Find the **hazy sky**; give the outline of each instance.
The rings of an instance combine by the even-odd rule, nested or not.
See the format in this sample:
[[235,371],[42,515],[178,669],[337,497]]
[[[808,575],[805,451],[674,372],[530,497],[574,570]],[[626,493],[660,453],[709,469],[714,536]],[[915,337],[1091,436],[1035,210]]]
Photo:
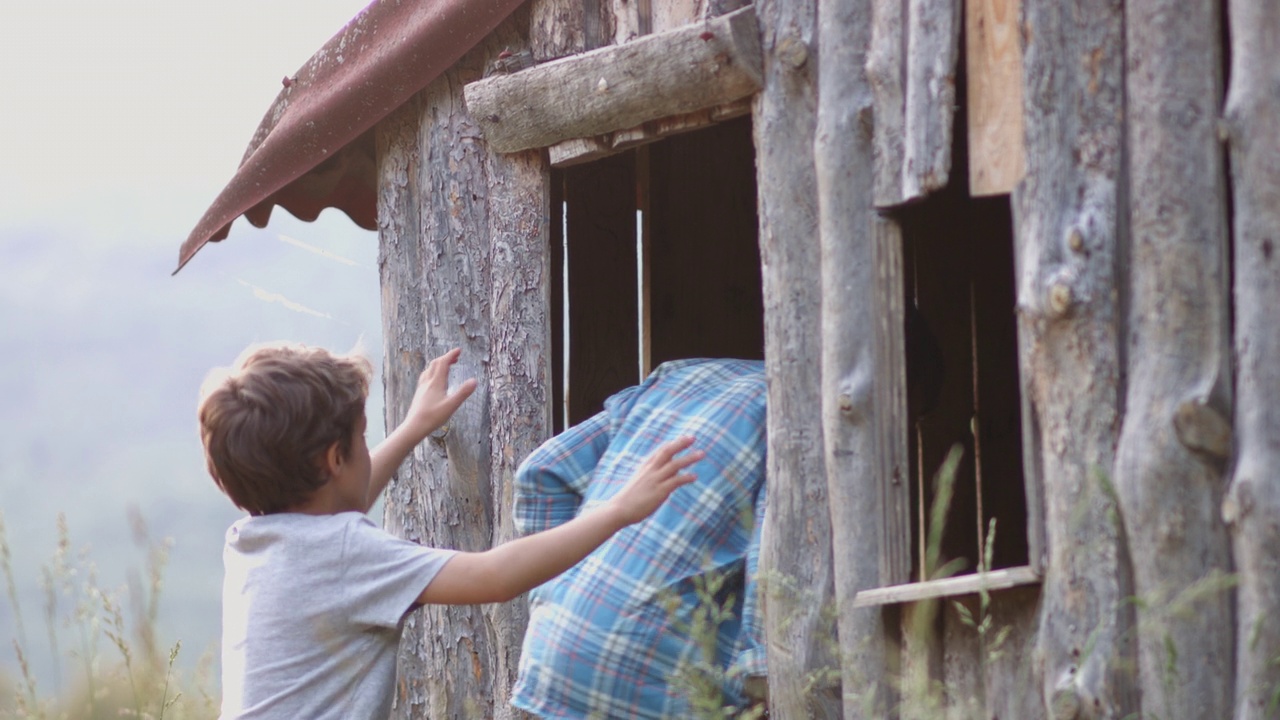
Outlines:
[[[196,393],[205,371],[230,361],[250,341],[285,339],[349,347],[359,337],[378,355],[379,336],[376,238],[333,209],[307,225],[278,210],[265,232],[238,219],[227,241],[207,247],[175,278],[179,246],[232,175],[263,115],[281,89],[281,78],[292,74],[367,4],[367,0],[226,0],[209,3],[163,0],[12,0],[0,5],[0,401],[23,426],[0,428],[0,500],[30,637],[42,634],[37,575],[54,547],[54,516],[65,511],[75,546],[92,545],[106,587],[122,582],[122,563],[136,564],[125,508],[138,507],[156,535],[175,538],[161,614],[169,640],[180,638],[191,661],[217,639],[222,530],[240,513],[221,497],[204,471],[193,417]],[[9,644],[14,625],[7,601],[0,599],[0,673],[14,666]],[[370,441],[382,437],[381,418],[370,417]]]
[[257,124],[281,88],[281,78],[294,72],[367,3],[363,0],[223,0],[207,3],[160,0],[68,0],[49,2],[13,0],[0,11],[0,226],[53,219],[85,227],[115,227],[131,234],[164,235],[176,241],[183,239],[234,171]]

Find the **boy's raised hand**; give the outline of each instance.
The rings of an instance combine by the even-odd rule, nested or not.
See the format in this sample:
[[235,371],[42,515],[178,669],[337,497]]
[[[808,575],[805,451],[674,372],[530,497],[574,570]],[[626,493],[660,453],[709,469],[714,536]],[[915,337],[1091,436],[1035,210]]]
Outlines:
[[467,379],[450,394],[448,390],[450,370],[460,357],[461,349],[455,348],[432,360],[420,375],[415,393],[404,422],[415,430],[422,438],[434,432],[445,424],[458,408],[476,390],[477,382],[474,378]]
[[691,450],[683,455],[679,454],[691,447],[694,441],[693,437],[685,436],[660,445],[641,465],[631,479],[610,501],[615,505],[620,516],[628,524],[639,522],[654,512],[670,495],[675,489],[695,481],[696,475],[681,472],[706,456],[703,450]]

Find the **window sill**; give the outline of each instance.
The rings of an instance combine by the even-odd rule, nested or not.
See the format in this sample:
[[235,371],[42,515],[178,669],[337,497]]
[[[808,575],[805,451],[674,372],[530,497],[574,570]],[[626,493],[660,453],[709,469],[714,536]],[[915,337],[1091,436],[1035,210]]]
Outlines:
[[982,591],[1000,590],[1025,585],[1038,584],[1042,578],[1031,566],[1020,566],[979,573],[923,582],[911,583],[868,590],[857,593],[854,600],[854,608],[905,603],[937,598],[972,594]]

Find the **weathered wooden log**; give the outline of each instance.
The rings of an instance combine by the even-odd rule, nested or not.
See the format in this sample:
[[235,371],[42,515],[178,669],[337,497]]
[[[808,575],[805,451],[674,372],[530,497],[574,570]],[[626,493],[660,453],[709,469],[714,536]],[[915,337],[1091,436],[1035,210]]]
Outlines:
[[[818,0],[819,66],[842,71],[820,73],[814,150],[819,214],[821,279],[822,417],[832,538],[838,628],[845,717],[880,717],[892,706],[882,608],[854,607],[857,592],[883,584],[881,553],[883,521],[873,520],[884,512],[885,466],[906,464],[905,392],[891,393],[892,377],[904,392],[905,353],[896,360],[879,351],[880,320],[895,317],[887,304],[896,299],[896,331],[902,332],[902,293],[900,282],[884,289],[882,281],[901,276],[890,267],[883,278],[876,245],[902,242],[896,232],[879,232],[880,226],[894,223],[879,218],[873,206],[873,97],[865,72],[872,9],[870,0]],[[881,446],[881,432],[902,434],[903,444]],[[903,457],[885,458],[883,453],[895,446]],[[907,471],[902,467],[900,487],[905,488]],[[887,406],[895,400],[901,407],[894,413]],[[898,421],[897,427],[886,426],[891,418]]]
[[468,85],[465,92],[467,107],[480,125],[490,146],[501,153],[546,146],[571,138],[586,137],[630,127],[659,118],[692,112],[753,95],[762,85],[759,31],[753,6],[708,21],[542,65],[510,75],[496,75]]
[[1280,5],[1268,0],[1236,0],[1230,4],[1231,70],[1226,112],[1234,202],[1236,402],[1235,409],[1236,462],[1223,514],[1232,532],[1236,570],[1238,574],[1236,653],[1236,720],[1260,720],[1276,716],[1280,676],[1280,560],[1280,430],[1280,326],[1275,315],[1280,302],[1280,128]]
[[1045,568],[1038,647],[1043,705],[1054,718],[1122,718],[1137,708],[1132,686],[1131,613],[1125,603],[1131,593],[1123,533],[1108,478],[1120,429],[1123,367],[1120,352],[1117,262],[1122,246],[1121,178],[1123,129],[1123,12],[1111,0],[1025,0],[1025,81],[1026,175],[1013,194],[1019,346],[1024,410],[1024,459],[1030,520],[1034,520],[1042,496],[1046,558],[1037,557],[1036,523],[1030,522],[1031,565]]
[[[388,425],[399,421],[411,400],[417,376],[427,360],[455,346],[464,350],[454,375],[477,378],[480,386],[443,429],[420,446],[387,490],[385,526],[397,534],[432,546],[481,551],[510,535],[506,453],[525,449],[546,427],[523,428],[509,415],[492,435],[492,415],[512,412],[508,401],[491,408],[493,367],[506,378],[517,374],[514,357],[491,365],[490,307],[495,298],[490,281],[491,233],[499,246],[517,232],[545,238],[527,225],[530,212],[541,214],[538,178],[526,158],[495,160],[464,109],[460,91],[466,80],[480,76],[484,65],[506,45],[521,42],[519,13],[378,127],[380,256],[384,302]],[[406,619],[394,718],[434,718],[519,717],[506,703],[523,632],[523,606],[518,603],[501,606],[429,606]],[[492,193],[505,207],[512,202],[531,203],[525,212],[494,218],[488,204]],[[505,310],[498,315],[504,326],[529,319],[526,314],[512,318]],[[502,475],[493,475],[494,456],[504,457]]]
[[875,164],[875,204],[881,207],[905,203],[947,185],[951,163],[952,121],[955,107],[956,65],[962,20],[959,0],[873,0],[867,69],[873,91],[876,127]]
[[1226,578],[1232,569],[1229,536],[1220,514],[1225,477],[1223,459],[1184,439],[1207,435],[1179,433],[1179,420],[1214,412],[1230,418],[1231,398],[1230,322],[1223,152],[1218,139],[1218,106],[1222,96],[1219,5],[1172,0],[1141,0],[1125,6],[1132,294],[1129,312],[1128,381],[1125,416],[1116,462],[1115,479],[1133,566],[1138,623],[1139,677],[1144,715],[1168,719],[1231,717],[1234,689],[1233,595]]
[[841,717],[840,687],[822,683],[812,688],[809,680],[840,668],[834,631],[828,618],[834,601],[830,518],[828,513],[821,416],[815,409],[821,406],[820,260],[813,158],[816,97],[815,5],[813,0],[765,0],[759,5],[766,89],[758,96],[753,114],[757,164],[768,400],[768,493],[761,566],[766,588],[765,609],[770,715],[781,720]]
[[[512,518],[514,475],[519,463],[552,434],[550,369],[552,348],[549,306],[550,246],[548,212],[550,205],[550,172],[544,153],[533,151],[515,154],[486,153],[491,286],[489,364],[489,420],[491,444],[491,474],[490,497],[494,546],[517,537]],[[527,717],[508,704],[517,675],[519,656],[528,619],[526,602],[520,600],[486,607],[494,637],[495,681],[491,691],[495,718]]]

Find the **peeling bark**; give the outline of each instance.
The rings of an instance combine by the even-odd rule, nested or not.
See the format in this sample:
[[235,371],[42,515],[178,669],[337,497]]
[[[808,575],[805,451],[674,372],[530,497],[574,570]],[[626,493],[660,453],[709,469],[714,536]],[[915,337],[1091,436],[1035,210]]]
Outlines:
[[[516,407],[510,397],[546,387],[541,356],[533,352],[492,359],[491,349],[509,349],[511,326],[530,322],[520,331],[538,333],[536,308],[524,308],[516,301],[530,297],[512,276],[492,284],[491,255],[497,255],[502,272],[510,271],[508,247],[514,242],[544,242],[545,169],[523,156],[496,159],[486,147],[462,102],[462,90],[504,46],[519,43],[520,12],[378,127],[380,259],[383,293],[387,424],[394,427],[405,414],[424,363],[455,346],[463,350],[454,378],[476,377],[479,387],[443,429],[418,447],[390,484],[386,496],[385,525],[394,534],[437,547],[479,552],[513,535],[508,516],[512,459],[546,434],[545,408]],[[507,703],[524,628],[524,606],[520,602],[493,606],[427,606],[406,619],[393,718],[521,718]],[[495,307],[496,335],[491,335],[490,307]],[[512,202],[523,205],[523,212],[510,213]],[[506,382],[527,382],[515,391]]]
[[1132,297],[1129,312],[1129,370],[1125,420],[1117,453],[1115,479],[1133,563],[1139,643],[1139,677],[1144,715],[1165,719],[1231,717],[1234,682],[1233,599],[1226,577],[1232,570],[1228,533],[1219,514],[1224,486],[1224,461],[1188,439],[1186,421],[1229,415],[1231,406],[1227,247],[1223,154],[1216,135],[1221,94],[1218,4],[1144,0],[1126,4],[1129,176],[1132,247]]
[[1223,514],[1232,532],[1238,578],[1235,720],[1259,720],[1276,717],[1280,677],[1280,561],[1276,551],[1280,546],[1280,324],[1275,321],[1280,302],[1280,116],[1280,5],[1270,0],[1234,0],[1230,5],[1232,71],[1226,111],[1234,201],[1236,402],[1235,411],[1236,462]]
[[1028,0],[1025,4],[1024,102],[1026,137],[1026,176],[1013,195],[1020,356],[1024,408],[1026,475],[1042,484],[1047,552],[1035,680],[1042,688],[1043,702],[1053,718],[1123,718],[1137,708],[1132,686],[1131,618],[1124,601],[1131,594],[1122,528],[1108,480],[1119,432],[1123,366],[1120,355],[1117,260],[1123,236],[1120,191],[1123,99],[1122,12],[1111,0]]

